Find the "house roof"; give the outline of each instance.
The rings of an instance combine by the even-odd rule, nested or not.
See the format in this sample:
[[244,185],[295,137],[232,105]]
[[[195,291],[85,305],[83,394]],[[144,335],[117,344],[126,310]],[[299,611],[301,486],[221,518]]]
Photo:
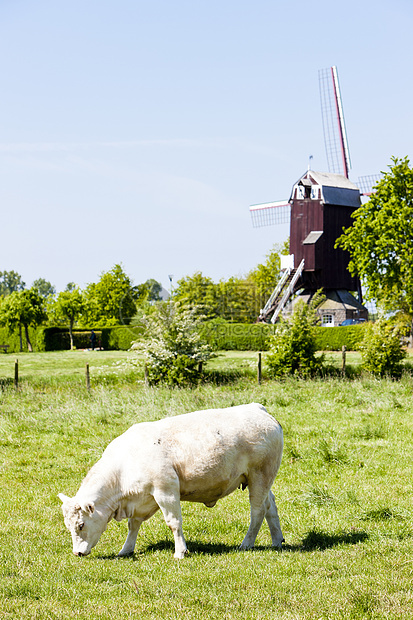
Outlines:
[[326,291],[326,299],[319,307],[319,309],[336,309],[343,308],[347,310],[365,310],[364,306],[348,291],[340,289],[341,290],[336,290]]

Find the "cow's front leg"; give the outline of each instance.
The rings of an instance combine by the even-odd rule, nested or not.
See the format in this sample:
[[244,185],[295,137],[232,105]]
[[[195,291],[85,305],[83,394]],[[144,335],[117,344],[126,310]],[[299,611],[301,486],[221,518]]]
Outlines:
[[133,553],[135,546],[139,529],[142,523],[142,519],[132,518],[128,518],[128,535],[124,544],[121,550],[118,555],[118,557],[122,557],[130,555]]
[[175,552],[174,557],[178,559],[183,559],[187,550],[186,542],[183,535],[182,522],[182,517],[179,490],[179,484],[177,484],[175,489],[166,491],[158,490],[154,491],[154,498],[162,512],[166,523],[171,530],[174,536],[175,546]]

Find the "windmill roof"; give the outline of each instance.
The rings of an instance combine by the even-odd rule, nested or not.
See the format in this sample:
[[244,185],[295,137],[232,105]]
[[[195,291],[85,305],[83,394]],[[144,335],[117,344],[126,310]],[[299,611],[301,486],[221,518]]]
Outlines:
[[344,175],[329,173],[312,171],[311,169],[305,176],[311,176],[317,184],[323,186],[357,190],[359,193],[359,188],[346,177]]
[[343,175],[330,173],[320,172],[309,170],[295,183],[290,199],[292,199],[295,185],[316,185],[321,187],[322,200],[323,204],[340,205],[356,208],[360,207],[360,191],[358,187]]

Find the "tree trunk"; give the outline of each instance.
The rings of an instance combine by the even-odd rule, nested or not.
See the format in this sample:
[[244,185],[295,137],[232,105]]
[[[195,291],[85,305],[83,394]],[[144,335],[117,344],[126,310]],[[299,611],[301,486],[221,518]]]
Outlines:
[[28,326],[27,324],[24,325],[25,331],[25,335],[27,343],[28,349],[29,352],[33,352],[32,344],[31,344],[29,335]]
[[74,347],[73,342],[73,325],[74,321],[72,320],[71,319],[69,325],[70,343],[70,348],[72,351]]

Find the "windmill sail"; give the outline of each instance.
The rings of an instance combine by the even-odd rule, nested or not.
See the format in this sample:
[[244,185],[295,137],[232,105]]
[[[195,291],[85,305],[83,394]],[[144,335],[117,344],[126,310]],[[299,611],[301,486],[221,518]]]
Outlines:
[[285,200],[286,201],[281,201],[259,204],[250,206],[250,210],[253,226],[255,228],[264,226],[280,224],[290,224],[290,215],[291,207],[289,201]]
[[339,84],[337,68],[334,66],[319,71],[319,81],[323,126],[325,145],[329,172],[343,175],[348,179],[351,166],[349,150]]
[[369,175],[363,176],[358,178],[358,182],[357,184],[363,196],[369,196],[374,193],[376,184],[383,178],[383,173]]

